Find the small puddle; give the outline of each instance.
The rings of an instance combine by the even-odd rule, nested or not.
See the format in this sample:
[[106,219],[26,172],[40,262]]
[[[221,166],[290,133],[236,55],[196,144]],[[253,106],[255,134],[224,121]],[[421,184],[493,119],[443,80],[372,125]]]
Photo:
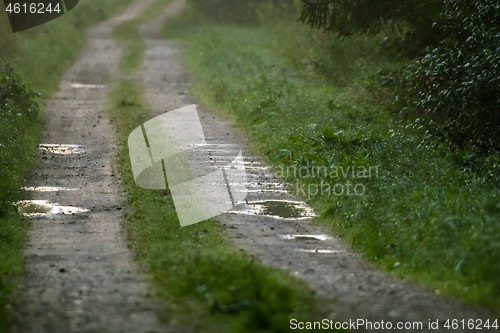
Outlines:
[[279,235],[277,236],[285,240],[315,240],[324,241],[328,240],[333,239],[331,236],[322,234],[312,235],[298,235],[287,234],[283,235]]
[[228,212],[230,213],[247,215],[264,216],[280,219],[307,219],[316,216],[310,207],[306,206],[303,202],[298,201],[278,200],[265,200],[261,201],[249,202],[239,209]]
[[346,253],[346,251],[341,250],[337,250],[319,249],[295,249],[295,251],[299,252],[314,253],[331,254]]
[[25,191],[44,192],[50,192],[69,191],[75,191],[80,190],[75,188],[55,187],[49,187],[41,186],[37,186],[35,187],[24,187],[23,190]]
[[39,146],[39,150],[43,152],[44,154],[49,153],[59,155],[81,154],[84,153],[83,146],[79,145],[69,144],[40,144]]
[[105,85],[101,85],[87,84],[76,83],[71,85],[71,87],[75,89],[103,89],[107,87]]
[[[200,147],[233,147],[240,146],[237,144],[232,144],[214,143],[200,143],[198,144],[193,144],[193,146]],[[206,140],[211,139],[215,139],[212,137],[205,137]]]
[[88,212],[89,210],[82,208],[78,207],[66,206],[61,206],[57,203],[51,203],[46,200],[24,200],[16,203],[19,212],[26,216],[33,217],[41,217],[50,215],[67,214],[74,214]]

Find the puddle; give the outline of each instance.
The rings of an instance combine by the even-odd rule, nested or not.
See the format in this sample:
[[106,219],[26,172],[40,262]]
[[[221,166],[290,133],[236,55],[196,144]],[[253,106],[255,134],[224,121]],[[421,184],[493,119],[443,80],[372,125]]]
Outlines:
[[[233,147],[240,146],[237,144],[232,144],[214,143],[200,143],[198,144],[193,144],[193,146],[200,147]],[[213,139],[213,137],[205,137],[205,139]]]
[[346,253],[346,251],[340,250],[336,250],[318,249],[313,250],[309,249],[295,249],[295,251],[299,252],[314,253],[331,254]]
[[306,206],[303,202],[298,201],[278,200],[265,200],[261,201],[249,202],[241,206],[241,208],[228,212],[230,213],[248,215],[265,216],[280,219],[307,219],[316,216],[310,207]]
[[211,153],[226,153],[229,151],[225,149],[205,149],[206,152]]
[[77,89],[102,89],[107,87],[104,85],[98,85],[88,84],[74,83],[76,84],[72,84],[71,87]]
[[26,216],[33,217],[41,217],[50,215],[65,214],[75,214],[79,213],[88,212],[89,210],[82,208],[78,207],[66,206],[61,206],[57,203],[51,203],[46,200],[24,200],[16,203],[19,212]]
[[[264,172],[270,169],[268,167],[250,166],[241,164],[237,164],[235,165],[231,165],[231,169],[246,170],[250,171],[255,170],[263,172]],[[215,159],[214,160],[210,160],[211,163],[219,162],[220,163],[230,163],[229,160],[223,161]],[[219,166],[212,165],[211,168],[216,169],[220,168],[219,167]]]
[[59,155],[81,154],[84,153],[83,146],[79,145],[67,144],[40,144],[39,146],[39,150],[43,152],[45,155],[45,153],[49,153]]
[[80,190],[75,188],[55,187],[48,187],[40,186],[38,187],[24,187],[23,190],[26,191],[45,192],[50,192],[69,191],[75,191]]
[[239,191],[237,192],[254,193],[265,193],[278,194],[283,194],[288,192],[285,190],[275,190],[261,189],[259,190],[245,190]]
[[331,236],[322,234],[312,235],[298,235],[300,234],[294,235],[290,234],[287,234],[283,235],[279,235],[277,236],[285,240],[315,240],[324,241],[328,240],[333,239]]

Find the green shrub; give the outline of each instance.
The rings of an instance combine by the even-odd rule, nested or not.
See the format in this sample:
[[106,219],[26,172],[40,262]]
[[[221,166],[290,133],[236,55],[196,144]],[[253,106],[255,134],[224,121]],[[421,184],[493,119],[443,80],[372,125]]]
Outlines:
[[9,203],[12,193],[18,191],[21,183],[23,174],[18,170],[27,170],[33,157],[32,149],[33,144],[32,140],[24,138],[30,136],[24,135],[38,125],[37,117],[39,109],[37,103],[33,100],[39,95],[35,91],[27,89],[23,84],[19,76],[9,67],[4,65],[0,65],[0,123],[2,127],[0,134],[0,217],[9,206]]
[[451,143],[454,147],[484,153],[493,149],[500,150],[500,92],[498,88],[500,83],[500,0],[478,0],[474,1],[458,0],[447,0],[441,18],[435,25],[445,37],[437,48],[430,49],[425,57],[409,66],[405,72],[400,99],[405,104],[404,110],[415,117],[437,140]]

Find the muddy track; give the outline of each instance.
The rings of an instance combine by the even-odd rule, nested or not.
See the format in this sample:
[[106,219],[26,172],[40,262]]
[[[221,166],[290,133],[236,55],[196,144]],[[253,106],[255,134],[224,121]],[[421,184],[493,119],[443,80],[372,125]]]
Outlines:
[[[207,145],[205,162],[195,158],[189,161],[192,174],[205,174],[209,168],[215,169],[231,162],[242,148],[245,156],[245,162],[236,167],[246,171],[248,179],[246,186],[250,192],[246,203],[239,205],[235,212],[223,214],[217,218],[226,228],[236,247],[258,257],[265,264],[285,269],[295,276],[308,282],[322,300],[323,307],[330,311],[329,319],[344,320],[366,319],[371,321],[398,322],[423,322],[423,332],[450,331],[441,326],[449,319],[496,319],[495,314],[482,308],[464,304],[438,295],[439,291],[427,290],[374,269],[340,239],[334,235],[327,235],[309,219],[297,219],[253,214],[257,207],[262,214],[262,200],[277,206],[281,201],[298,202],[302,199],[279,190],[285,187],[270,171],[258,156],[252,156],[250,146],[241,130],[235,130],[225,116],[198,106]],[[136,79],[142,83],[146,91],[146,98],[153,111],[152,117],[197,102],[194,98],[186,94],[190,79],[182,68],[180,49],[173,43],[158,39],[158,24],[163,20],[159,19],[141,26],[141,32],[147,43],[147,54],[143,65]],[[440,330],[428,329],[428,322],[439,319]]]
[[124,233],[120,224],[122,220],[121,212],[122,198],[113,163],[115,151],[115,131],[106,113],[108,85],[118,76],[118,66],[122,53],[121,45],[110,37],[113,28],[120,23],[134,17],[153,1],[140,1],[133,5],[121,15],[88,30],[88,44],[75,63],[62,78],[59,90],[46,104],[43,130],[41,136],[40,162],[28,179],[28,186],[33,187],[27,194],[29,200],[45,200],[45,202],[27,202],[27,211],[51,212],[55,213],[32,218],[32,226],[25,252],[26,279],[18,292],[16,304],[12,305],[10,332],[48,332],[52,333],[85,332],[162,332],[156,318],[158,305],[150,298],[147,285],[142,274],[134,262],[127,247]]

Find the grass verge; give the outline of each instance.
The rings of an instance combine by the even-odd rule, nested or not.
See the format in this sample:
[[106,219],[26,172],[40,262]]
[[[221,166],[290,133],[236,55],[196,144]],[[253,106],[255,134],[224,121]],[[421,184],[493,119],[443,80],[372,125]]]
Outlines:
[[135,18],[124,22],[116,27],[113,32],[113,36],[114,38],[124,42],[126,46],[125,50],[120,62],[119,68],[124,75],[131,75],[139,68],[143,60],[146,48],[145,41],[139,36],[139,29],[140,25],[160,14],[162,11],[172,0],[159,0],[154,2],[139,15]]
[[[164,33],[185,43],[185,60],[198,79],[191,90],[204,103],[213,109],[224,111],[236,116],[237,122],[254,140],[261,154],[267,157],[277,174],[293,184],[291,190],[306,199],[320,215],[317,222],[340,235],[382,269],[467,301],[498,309],[500,305],[500,226],[498,222],[500,210],[500,193],[498,171],[500,160],[498,156],[489,156],[479,165],[472,165],[466,152],[451,152],[445,147],[426,146],[419,121],[404,121],[393,119],[381,105],[384,92],[360,79],[360,75],[371,73],[381,68],[383,60],[367,52],[370,40],[356,39],[331,41],[329,45],[337,54],[329,59],[318,58],[320,44],[316,42],[321,36],[298,25],[276,22],[255,27],[231,26],[211,23],[190,10],[165,25]],[[340,80],[325,78],[322,62],[331,67]]]
[[198,332],[288,332],[290,318],[311,318],[316,312],[312,295],[305,284],[290,277],[287,273],[261,265],[246,254],[236,252],[224,236],[224,231],[220,223],[210,220],[181,229],[169,190],[146,190],[136,186],[131,169],[127,145],[128,133],[150,118],[150,113],[143,100],[143,92],[141,86],[131,81],[121,81],[110,94],[110,112],[119,132],[118,168],[123,186],[127,194],[126,228],[131,246],[140,262],[145,263],[160,296],[168,300],[162,315],[165,320],[174,319]]
[[[3,2],[0,2],[0,123],[2,127],[0,135],[0,332],[4,332],[7,318],[6,307],[10,301],[11,293],[18,283],[23,273],[22,261],[23,257],[23,247],[29,223],[17,213],[12,205],[19,198],[25,175],[33,166],[37,158],[36,147],[38,143],[40,124],[37,118],[37,105],[30,105],[37,95],[39,104],[57,89],[60,76],[71,64],[85,44],[84,28],[108,17],[132,1],[110,0],[106,1],[94,0],[82,1],[73,11],[49,23],[20,33],[12,34],[9,25]],[[42,95],[29,93],[24,84],[38,91]]]

